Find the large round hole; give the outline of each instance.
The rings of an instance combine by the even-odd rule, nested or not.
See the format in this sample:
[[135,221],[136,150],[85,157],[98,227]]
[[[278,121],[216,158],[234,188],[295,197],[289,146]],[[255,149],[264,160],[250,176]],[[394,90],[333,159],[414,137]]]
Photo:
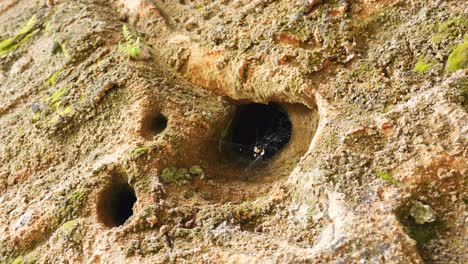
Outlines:
[[288,143],[291,138],[292,132],[292,124],[288,114],[282,107],[277,104],[271,103],[267,105],[252,103],[239,106],[229,126],[226,134],[222,139],[222,148],[229,156],[241,161],[248,162],[248,163],[265,161],[273,157]]
[[120,181],[119,183],[114,181],[111,185],[106,188],[99,196],[97,211],[99,220],[108,227],[115,227],[124,224],[126,220],[132,216],[133,212],[133,206],[137,199],[135,193],[133,189],[128,183]]

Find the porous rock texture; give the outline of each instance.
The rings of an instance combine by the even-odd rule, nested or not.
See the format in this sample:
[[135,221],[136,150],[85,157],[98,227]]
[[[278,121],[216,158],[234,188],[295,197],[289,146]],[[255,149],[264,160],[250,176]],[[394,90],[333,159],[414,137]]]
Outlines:
[[[0,11],[0,263],[408,263],[467,263],[467,96],[468,2],[460,0],[165,0],[1,0]],[[274,158],[257,167],[227,162],[218,146],[239,104],[252,103],[279,103],[289,115],[294,129],[289,143]],[[131,216],[121,226],[105,224],[111,215],[105,205],[117,182],[129,184],[137,199]],[[167,118],[167,126],[154,131],[151,120],[160,114]],[[138,56],[131,56],[124,46],[139,37]],[[131,40],[125,39],[122,25],[127,25]]]

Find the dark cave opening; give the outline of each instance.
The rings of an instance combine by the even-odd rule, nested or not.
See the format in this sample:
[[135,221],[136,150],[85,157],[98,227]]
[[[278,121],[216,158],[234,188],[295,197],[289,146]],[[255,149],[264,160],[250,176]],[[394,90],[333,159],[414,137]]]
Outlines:
[[222,139],[222,145],[227,154],[243,161],[248,162],[265,161],[274,157],[290,140],[292,133],[292,123],[287,112],[279,105],[274,103],[266,104],[251,103],[239,106],[229,126],[226,134]]
[[127,219],[133,215],[133,206],[137,199],[134,190],[132,186],[125,182],[114,182],[104,190],[100,195],[98,203],[97,211],[99,220],[107,227],[116,227],[124,224]]

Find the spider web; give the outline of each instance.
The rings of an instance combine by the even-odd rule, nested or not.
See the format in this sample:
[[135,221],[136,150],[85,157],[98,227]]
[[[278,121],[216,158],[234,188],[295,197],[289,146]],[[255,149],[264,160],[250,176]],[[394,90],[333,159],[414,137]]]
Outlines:
[[269,126],[264,132],[262,136],[256,128],[256,136],[254,142],[247,144],[241,144],[241,143],[228,140],[220,140],[221,144],[225,147],[229,148],[229,151],[234,152],[240,156],[239,158],[244,165],[247,161],[246,170],[249,170],[258,165],[266,164],[270,163],[272,158],[289,142],[292,134],[292,123],[287,115],[275,115],[271,122],[274,126]]

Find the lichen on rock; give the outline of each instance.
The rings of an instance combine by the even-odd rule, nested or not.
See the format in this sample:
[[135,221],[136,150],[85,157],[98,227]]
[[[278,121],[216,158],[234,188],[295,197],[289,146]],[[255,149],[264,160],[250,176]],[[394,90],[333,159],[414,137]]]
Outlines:
[[415,202],[411,208],[410,210],[410,214],[414,219],[417,224],[422,224],[434,222],[436,219],[436,215],[434,211],[429,205],[425,205],[420,202]]

